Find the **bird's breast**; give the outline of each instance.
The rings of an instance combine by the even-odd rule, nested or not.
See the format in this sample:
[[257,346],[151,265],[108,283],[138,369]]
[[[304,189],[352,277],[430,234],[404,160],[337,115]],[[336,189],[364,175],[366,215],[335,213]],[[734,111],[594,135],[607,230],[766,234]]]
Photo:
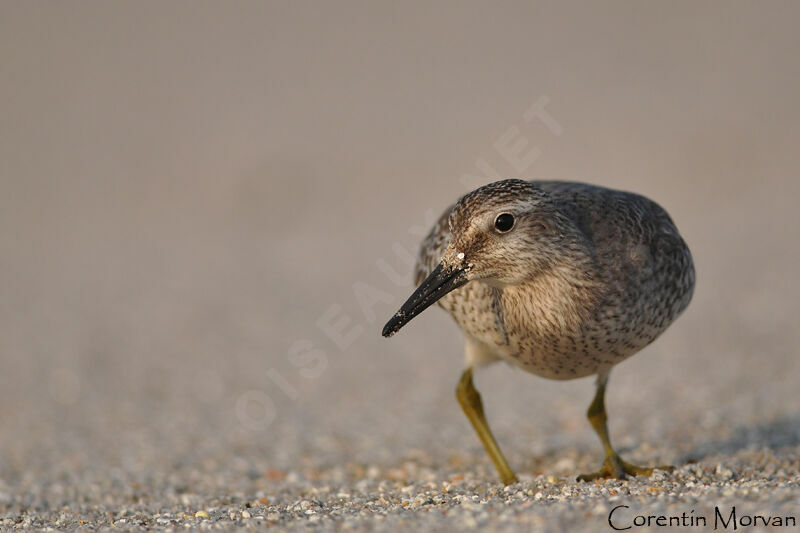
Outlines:
[[609,366],[608,360],[598,356],[590,340],[585,339],[586,326],[590,316],[590,304],[554,279],[542,278],[535,283],[498,289],[481,282],[472,282],[442,299],[441,304],[452,316],[466,334],[483,344],[498,357],[534,374],[553,379],[571,379],[596,373],[601,366]]

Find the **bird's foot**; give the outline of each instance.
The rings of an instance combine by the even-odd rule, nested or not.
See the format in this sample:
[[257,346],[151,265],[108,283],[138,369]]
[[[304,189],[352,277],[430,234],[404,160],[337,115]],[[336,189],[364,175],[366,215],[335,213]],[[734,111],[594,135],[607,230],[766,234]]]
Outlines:
[[650,468],[640,467],[629,463],[621,459],[618,455],[614,454],[606,457],[600,470],[589,474],[585,474],[578,476],[577,481],[590,481],[607,478],[625,479],[629,476],[650,476],[656,469],[668,472],[672,472],[675,468],[671,466],[661,466]]
[[511,485],[515,484],[519,482],[518,478],[512,473],[509,475],[505,473],[501,474],[501,482],[505,485]]

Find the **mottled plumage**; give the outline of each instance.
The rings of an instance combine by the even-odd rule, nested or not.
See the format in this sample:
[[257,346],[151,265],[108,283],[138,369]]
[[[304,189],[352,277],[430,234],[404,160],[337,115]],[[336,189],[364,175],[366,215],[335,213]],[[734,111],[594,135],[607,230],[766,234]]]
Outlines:
[[[571,379],[598,373],[632,355],[657,338],[687,306],[692,296],[695,277],[691,254],[667,213],[658,204],[638,195],[575,182],[505,180],[478,188],[445,211],[422,243],[416,267],[416,283],[420,284],[439,262],[452,239],[453,232],[462,233],[483,214],[495,214],[513,209],[528,210],[535,229],[523,235],[532,250],[547,250],[532,264],[519,265],[531,274],[522,284],[501,286],[493,280],[476,280],[443,296],[438,303],[452,315],[480,356],[479,364],[501,358],[535,374],[552,379]],[[455,253],[465,253],[465,261],[473,261],[476,252],[489,261],[512,263],[518,258],[504,254],[499,242],[508,236],[498,235],[494,243],[489,236],[454,248]]]

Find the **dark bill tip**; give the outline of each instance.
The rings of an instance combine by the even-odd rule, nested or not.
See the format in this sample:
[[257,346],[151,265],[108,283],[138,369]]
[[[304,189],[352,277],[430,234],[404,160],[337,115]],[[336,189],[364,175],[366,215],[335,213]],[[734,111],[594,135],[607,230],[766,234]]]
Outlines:
[[387,322],[382,331],[383,337],[390,337],[416,316],[445,295],[467,282],[466,269],[457,267],[444,267],[440,263],[427,277],[401,307],[399,311]]

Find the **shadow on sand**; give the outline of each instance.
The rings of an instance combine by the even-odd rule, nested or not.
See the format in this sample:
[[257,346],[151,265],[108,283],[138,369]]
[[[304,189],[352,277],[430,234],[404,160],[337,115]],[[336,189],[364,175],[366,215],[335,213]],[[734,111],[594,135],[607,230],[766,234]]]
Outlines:
[[800,445],[800,415],[787,416],[757,424],[743,425],[733,427],[729,436],[721,439],[714,439],[698,445],[682,456],[678,463],[688,463],[697,462],[707,457],[722,454],[733,454],[744,449],[765,449],[776,450]]

